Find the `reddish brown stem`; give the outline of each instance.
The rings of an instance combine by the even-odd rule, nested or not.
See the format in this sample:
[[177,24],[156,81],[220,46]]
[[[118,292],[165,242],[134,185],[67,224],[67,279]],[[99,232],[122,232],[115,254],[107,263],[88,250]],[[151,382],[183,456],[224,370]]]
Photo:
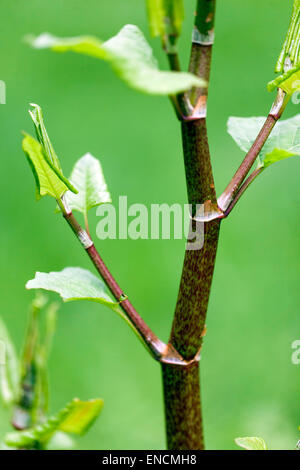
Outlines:
[[[169,343],[187,360],[195,357],[199,359],[212,280],[219,234],[220,219],[204,223],[204,244],[201,250],[187,250],[186,252],[174,319]],[[174,366],[163,364],[162,368],[163,376],[164,395],[168,448],[172,450],[204,450],[204,439],[200,396],[199,373],[199,363],[195,362],[190,366],[179,368]],[[206,112],[208,88],[192,90],[190,97],[194,110],[189,120],[182,122],[182,131],[184,158],[188,196],[189,203],[192,207],[192,216],[194,216],[198,205],[206,203],[216,204],[216,196],[207,135],[206,120]],[[189,70],[209,82],[213,37],[215,5],[215,0],[198,0],[193,37],[190,65]]]
[[279,89],[278,92],[277,97],[265,122],[255,141],[244,159],[242,163],[227,187],[218,200],[218,204],[221,210],[225,212],[229,207],[234,199],[240,187],[250,170],[272,131],[275,125],[280,118],[284,110],[288,100],[285,93]]
[[[204,224],[204,244],[201,250],[187,250],[185,257],[178,297],[170,340],[173,347],[187,360],[192,358],[198,353],[201,346],[215,262],[219,234],[220,220],[214,220]],[[169,449],[185,449],[202,450],[204,446],[201,405],[199,397],[199,365],[196,364],[184,371],[178,367],[163,365],[163,373],[165,404],[167,423],[167,438]],[[205,119],[182,123],[183,146],[189,202],[195,211],[197,204],[203,204],[207,201],[216,202],[216,197],[209,152]]]
[[165,352],[166,346],[152,331],[140,316],[122,290],[105,264],[90,238],[77,221],[72,213],[73,212],[67,212],[63,215],[70,227],[80,241],[88,255],[98,272],[105,282],[107,286],[117,302],[120,302],[120,306],[125,314],[127,319],[139,335],[145,345],[156,360],[160,360],[162,356]]
[[237,171],[229,184],[224,192],[218,200],[218,204],[221,210],[226,211],[230,205],[234,198],[241,184],[247,175],[254,163],[259,153],[263,147],[275,125],[277,121],[274,116],[270,115],[266,119],[265,123],[251,148]]
[[[201,345],[201,337],[204,326],[214,266],[219,231],[220,219],[203,224],[204,234],[204,243],[201,250],[187,250],[186,252],[172,330],[170,341],[173,345],[186,359],[190,359],[196,354]],[[205,119],[183,123],[182,128],[184,156],[188,194],[188,199],[194,212],[197,204],[203,204],[207,201],[216,202],[216,196],[210,158]]]
[[204,447],[202,427],[202,417],[198,410],[201,408],[200,399],[199,372],[199,364],[197,362],[187,367],[179,367],[163,364],[162,369],[164,388],[165,412],[165,416],[167,431],[167,448],[176,450],[181,449],[201,449]]
[[234,208],[244,193],[257,177],[261,174],[264,169],[264,167],[259,167],[250,174],[250,175],[241,186],[238,191],[233,200],[226,211],[224,213],[224,217],[227,217],[231,212]]
[[[214,0],[197,0],[197,10],[195,18],[195,23],[193,33],[193,37],[189,67],[189,71],[199,77],[204,78],[208,85],[210,76],[212,52],[214,39],[214,28],[216,1]],[[189,94],[190,100],[195,109],[193,114],[199,117],[205,117],[206,113],[206,103],[208,92],[208,86],[201,88],[194,88]]]

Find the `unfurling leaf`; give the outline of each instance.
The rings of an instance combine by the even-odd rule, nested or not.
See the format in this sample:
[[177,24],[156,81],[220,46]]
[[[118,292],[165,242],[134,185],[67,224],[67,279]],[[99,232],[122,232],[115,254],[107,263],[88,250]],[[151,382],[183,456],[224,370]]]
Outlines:
[[43,114],[41,109],[39,105],[31,103],[32,109],[28,111],[31,117],[35,127],[37,138],[40,143],[42,147],[46,157],[51,163],[55,169],[61,171],[61,166],[58,158],[55,152],[50,140],[44,124]]
[[73,193],[77,193],[76,189],[64,176],[62,172],[59,160],[54,150],[49,138],[45,127],[41,108],[38,105],[32,104],[33,109],[29,111],[29,112],[34,124],[38,141],[26,133],[22,145],[23,151],[24,151],[34,175],[36,183],[36,193],[37,199],[39,199],[47,194],[59,200],[63,194],[70,189]]
[[[300,155],[300,114],[287,120],[278,122],[264,146],[258,157],[258,167],[262,168],[266,168],[272,164],[287,158]],[[228,131],[238,145],[243,151],[248,152],[256,138],[265,121],[265,117],[241,118],[231,117],[228,122]]]
[[173,41],[180,34],[181,30],[182,23],[184,18],[184,9],[183,0],[146,0],[147,6],[148,17],[151,34],[154,36],[161,36],[163,40],[166,40],[169,36],[173,38]]
[[274,71],[281,74],[274,80],[268,83],[268,90],[272,91],[277,88],[281,88],[290,96],[296,91],[300,89],[300,0],[294,0],[294,1],[291,19],[287,34]]
[[6,435],[5,440],[5,444],[12,447],[21,448],[44,448],[55,433],[59,431],[72,434],[81,435],[85,433],[93,423],[100,413],[103,406],[103,400],[99,399],[96,399],[88,401],[82,401],[78,399],[74,399],[62,410],[54,416],[47,419],[42,425],[36,426],[28,430],[19,432],[13,432]]
[[43,115],[41,107],[36,104],[31,104],[32,108],[29,113],[33,122],[40,147],[38,146],[36,141],[32,137],[25,134],[25,138],[23,142],[23,149],[28,159],[36,181],[38,198],[47,194],[58,199],[68,190],[69,190],[76,194],[77,190],[63,175],[60,163],[49,138],[47,132],[44,122]]
[[2,398],[4,404],[8,406],[12,404],[17,400],[19,389],[19,363],[13,342],[12,341],[5,325],[0,317],[0,357],[0,394]]
[[68,207],[72,210],[76,210],[86,215],[91,208],[98,206],[102,204],[111,202],[111,198],[107,188],[100,162],[90,154],[88,153],[80,158],[75,165],[71,175],[70,180],[78,190],[78,194],[67,193],[65,197]]
[[60,172],[54,168],[51,162],[46,159],[41,145],[32,136],[25,134],[22,145],[23,150],[28,160],[34,175],[36,183],[36,197],[39,199],[47,194],[57,199],[59,199],[69,188],[65,183]]
[[55,152],[51,142],[44,124],[43,115],[42,110],[39,105],[31,103],[32,110],[28,111],[33,121],[35,127],[37,138],[42,147],[43,153],[45,157],[48,162],[58,174],[60,178],[65,184],[71,192],[77,193],[77,191],[69,181],[63,176],[61,166],[58,158]]
[[280,88],[286,92],[290,97],[294,93],[300,89],[300,64],[299,66],[294,67],[276,78],[273,81],[269,82],[267,87],[270,92],[274,91],[276,88]]
[[236,438],[235,441],[237,445],[247,450],[268,450],[267,446],[265,442],[262,438],[256,437],[246,437],[242,438]]
[[94,275],[88,270],[76,267],[68,267],[59,272],[55,272],[45,273],[37,272],[34,279],[27,282],[26,287],[28,289],[43,289],[55,292],[59,294],[65,302],[76,300],[87,300],[101,303],[115,310],[118,306],[118,303],[114,302],[108,293],[105,285],[103,281]]
[[39,49],[48,48],[60,52],[72,51],[83,54],[95,57],[109,62],[112,67],[119,77],[123,80],[131,87],[137,90],[148,94],[165,95],[176,94],[190,89],[194,87],[201,87],[205,86],[205,82],[194,75],[189,73],[180,72],[160,71],[156,60],[153,55],[153,51],[138,27],[134,25],[125,25],[118,34],[107,41],[103,42],[95,37],[86,36],[69,38],[58,38],[47,33],[30,40],[32,46]]

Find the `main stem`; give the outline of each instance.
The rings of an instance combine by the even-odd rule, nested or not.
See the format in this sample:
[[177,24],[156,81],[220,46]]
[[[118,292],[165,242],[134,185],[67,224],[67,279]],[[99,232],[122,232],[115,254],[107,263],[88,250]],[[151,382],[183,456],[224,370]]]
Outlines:
[[[169,344],[176,348],[185,359],[193,361],[185,367],[166,364],[162,364],[162,368],[168,450],[204,450],[203,424],[200,393],[199,368],[200,351],[204,334],[206,317],[213,275],[219,235],[220,220],[214,220],[203,224],[204,240],[202,249],[186,250],[181,280]],[[192,206],[192,216],[195,215],[197,205],[209,202],[213,204],[217,203],[207,135],[206,117],[208,88],[192,90],[189,97],[193,110],[191,115],[183,118],[182,127],[183,151],[189,204]],[[196,14],[189,71],[195,74],[209,82],[210,68],[214,30],[215,0],[198,0]]]
[[[214,269],[219,234],[220,220],[215,220],[204,224],[204,243],[202,249],[186,251],[180,286],[170,340],[170,342],[186,360],[190,360],[196,356],[201,348]],[[176,450],[200,450],[204,449],[204,443],[199,380],[199,363],[197,359],[190,366],[184,367],[173,366],[166,364],[162,364],[168,449]],[[208,145],[205,118],[194,121],[182,123],[183,146],[189,202],[192,206],[202,204],[206,201],[216,202],[216,198]]]

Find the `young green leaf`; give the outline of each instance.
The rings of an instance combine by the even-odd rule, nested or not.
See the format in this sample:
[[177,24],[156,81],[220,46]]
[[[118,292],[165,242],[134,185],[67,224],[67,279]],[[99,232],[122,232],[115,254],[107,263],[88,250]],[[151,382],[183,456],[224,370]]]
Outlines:
[[64,419],[60,423],[59,430],[64,432],[73,434],[80,435],[84,434],[90,427],[98,416],[101,411],[103,407],[103,399],[96,399],[88,401],[81,401],[78,399],[74,399],[69,408],[69,412],[65,415]]
[[52,145],[45,127],[42,110],[40,106],[31,102],[32,109],[29,112],[35,127],[37,138],[40,143],[42,147],[46,157],[51,163],[55,169],[61,171],[61,165]]
[[39,199],[47,194],[59,200],[64,193],[70,189],[75,191],[73,187],[71,188],[70,184],[66,184],[66,181],[61,172],[56,168],[54,166],[50,160],[46,158],[40,143],[31,136],[26,133],[22,143],[23,150],[27,158],[34,175],[36,184],[36,197]]
[[274,91],[276,88],[280,88],[286,92],[290,97],[294,93],[300,89],[300,65],[298,65],[289,70],[268,83],[267,87],[270,92]]
[[146,0],[147,6],[148,18],[151,34],[154,36],[161,36],[164,42],[170,36],[174,42],[176,37],[180,34],[182,24],[184,17],[184,9],[183,0]]
[[281,74],[274,80],[268,83],[268,90],[272,91],[278,88],[282,89],[290,96],[296,91],[300,89],[300,11],[300,0],[294,0],[294,1],[291,19],[287,34],[274,71]]
[[[264,146],[258,158],[258,167],[262,168],[266,168],[272,164],[287,158],[300,155],[300,114],[290,119],[284,121],[278,122]],[[244,152],[248,152],[256,138],[265,120],[263,117],[243,118],[230,117],[228,123],[228,131],[238,145]]]
[[68,179],[63,176],[61,167],[60,162],[55,152],[52,144],[49,138],[44,122],[42,110],[40,106],[31,102],[32,109],[28,111],[30,115],[34,124],[37,138],[42,148],[44,156],[49,164],[59,176],[61,180],[65,183],[69,190],[76,194],[78,190],[70,183]]
[[111,197],[106,184],[100,162],[90,154],[88,153],[80,158],[75,165],[71,175],[70,180],[78,190],[78,194],[74,194],[69,192],[65,194],[65,199],[69,208],[81,212],[86,216],[87,212],[92,208],[102,204],[111,202]]
[[36,197],[39,199],[47,194],[55,198],[59,202],[62,196],[69,190],[77,195],[77,189],[64,177],[59,160],[55,152],[48,135],[45,127],[41,108],[35,104],[31,104],[32,108],[29,112],[34,124],[38,141],[26,133],[23,141],[22,146],[31,168],[36,182]]
[[98,302],[114,309],[118,306],[118,303],[114,302],[108,293],[105,285],[103,281],[94,275],[88,270],[76,267],[68,267],[59,272],[55,272],[45,273],[37,272],[34,279],[27,282],[26,287],[28,289],[44,289],[49,291],[53,291],[59,294],[65,302],[76,300],[88,300]]
[[138,27],[134,25],[125,25],[117,35],[105,42],[93,37],[88,36],[68,38],[58,38],[46,33],[36,38],[30,40],[32,46],[39,49],[48,48],[60,52],[71,51],[95,57],[109,62],[112,67],[119,77],[123,80],[131,87],[137,90],[148,94],[163,95],[167,95],[176,94],[190,89],[194,87],[201,87],[205,86],[205,82],[194,75],[189,73],[179,72],[160,71],[156,60],[153,55],[153,51]]
[[235,441],[237,445],[247,450],[268,450],[267,446],[265,442],[262,438],[256,437],[246,437],[242,438],[236,438]]
[[0,374],[0,394],[2,397],[3,402],[6,406],[13,404],[17,400],[19,389],[19,363],[13,342],[12,341],[5,325],[2,319],[0,317],[0,333],[1,351]]
[[19,448],[44,448],[52,437],[57,431],[79,435],[85,434],[90,427],[101,412],[103,405],[103,400],[99,399],[96,399],[88,401],[82,401],[78,399],[74,399],[62,410],[54,416],[47,419],[42,425],[36,426],[28,430],[19,432],[14,432],[7,434],[4,441],[6,445]]

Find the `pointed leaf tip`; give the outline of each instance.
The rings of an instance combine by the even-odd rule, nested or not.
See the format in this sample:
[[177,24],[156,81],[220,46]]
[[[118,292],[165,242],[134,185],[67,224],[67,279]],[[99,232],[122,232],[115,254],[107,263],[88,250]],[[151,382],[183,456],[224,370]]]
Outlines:
[[86,215],[88,211],[92,208],[102,204],[111,202],[111,197],[106,184],[100,162],[94,156],[89,153],[87,153],[77,161],[70,176],[70,180],[78,190],[78,194],[73,194],[69,192],[65,196],[68,207],[72,210],[76,210]]
[[46,130],[44,123],[42,110],[39,105],[32,103],[31,104],[32,109],[28,110],[34,125],[38,141],[25,132],[22,146],[27,158],[33,172],[36,183],[36,193],[38,199],[47,194],[57,199],[58,199],[68,190],[77,193],[77,189],[64,177],[59,160],[55,152]]

